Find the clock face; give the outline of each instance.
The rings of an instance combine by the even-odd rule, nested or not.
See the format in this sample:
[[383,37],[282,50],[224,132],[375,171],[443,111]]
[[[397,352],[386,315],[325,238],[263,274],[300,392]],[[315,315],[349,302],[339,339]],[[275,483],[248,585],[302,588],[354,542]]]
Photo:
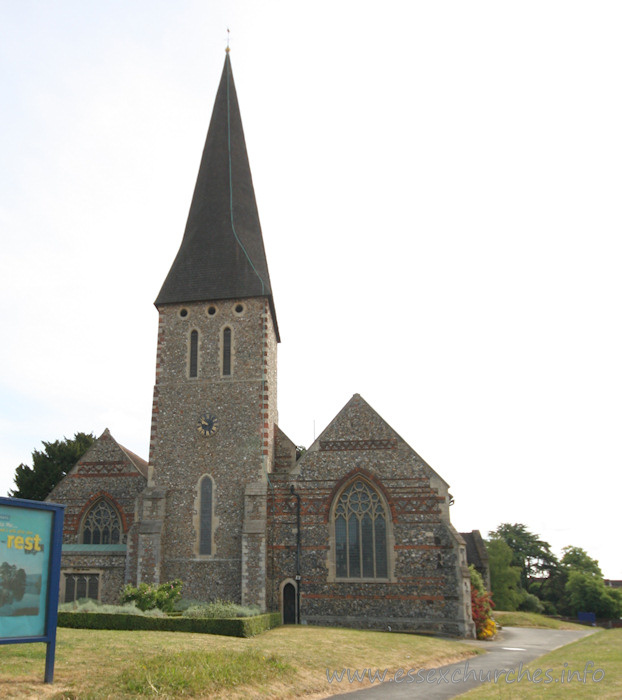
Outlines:
[[218,419],[213,415],[209,413],[204,413],[199,419],[197,427],[199,433],[204,436],[211,436],[215,434],[218,428]]

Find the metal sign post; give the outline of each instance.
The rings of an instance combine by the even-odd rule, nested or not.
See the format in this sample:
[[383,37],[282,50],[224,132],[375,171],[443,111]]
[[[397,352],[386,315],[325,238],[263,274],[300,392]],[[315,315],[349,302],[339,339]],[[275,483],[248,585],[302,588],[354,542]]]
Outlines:
[[64,506],[50,503],[0,497],[0,644],[42,642],[47,643],[44,683],[53,683],[56,637],[64,510]]

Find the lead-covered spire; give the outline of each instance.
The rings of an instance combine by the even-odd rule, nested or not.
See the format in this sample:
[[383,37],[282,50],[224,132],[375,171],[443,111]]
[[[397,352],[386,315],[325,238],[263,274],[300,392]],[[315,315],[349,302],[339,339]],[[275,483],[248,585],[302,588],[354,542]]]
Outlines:
[[227,51],[224,67],[213,110],[183,239],[177,255],[155,302],[157,307],[164,304],[255,297],[268,297],[276,325],[270,282],[261,229],[229,54]]

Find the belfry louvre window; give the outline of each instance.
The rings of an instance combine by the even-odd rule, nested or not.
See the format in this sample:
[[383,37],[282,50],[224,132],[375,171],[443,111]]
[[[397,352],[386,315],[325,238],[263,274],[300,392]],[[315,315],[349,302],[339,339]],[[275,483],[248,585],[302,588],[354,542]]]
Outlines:
[[122,530],[120,517],[117,511],[106,499],[100,499],[88,512],[83,521],[81,531],[81,542],[85,544],[92,544],[96,545],[105,544],[120,544]]
[[387,515],[382,501],[377,492],[364,480],[358,478],[340,494],[334,512],[335,545],[336,559],[336,577],[341,578],[361,578],[366,579],[387,578]]
[[223,332],[223,343],[222,348],[223,352],[222,361],[222,374],[226,376],[231,375],[231,339],[232,333],[231,329],[227,327]]
[[199,554],[204,555],[210,555],[212,551],[212,481],[209,476],[205,476],[201,479],[200,486],[200,525],[199,548]]
[[198,370],[198,331],[193,330],[190,335],[190,345],[189,368],[189,376],[196,379]]

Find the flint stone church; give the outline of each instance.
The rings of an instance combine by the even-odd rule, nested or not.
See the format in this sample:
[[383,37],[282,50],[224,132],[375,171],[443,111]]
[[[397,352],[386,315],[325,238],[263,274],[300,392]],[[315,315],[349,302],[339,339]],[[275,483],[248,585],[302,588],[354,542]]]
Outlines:
[[280,335],[230,59],[227,51],[183,240],[155,303],[159,315],[149,463],[119,444],[107,429],[47,498],[66,505],[62,563],[61,602],[86,597],[114,603],[124,583],[160,583],[180,577],[185,597],[202,600],[224,599],[281,612],[285,622],[443,633],[473,637],[466,542],[450,523],[448,484],[356,393],[306,451],[299,449],[277,426],[277,347]]

